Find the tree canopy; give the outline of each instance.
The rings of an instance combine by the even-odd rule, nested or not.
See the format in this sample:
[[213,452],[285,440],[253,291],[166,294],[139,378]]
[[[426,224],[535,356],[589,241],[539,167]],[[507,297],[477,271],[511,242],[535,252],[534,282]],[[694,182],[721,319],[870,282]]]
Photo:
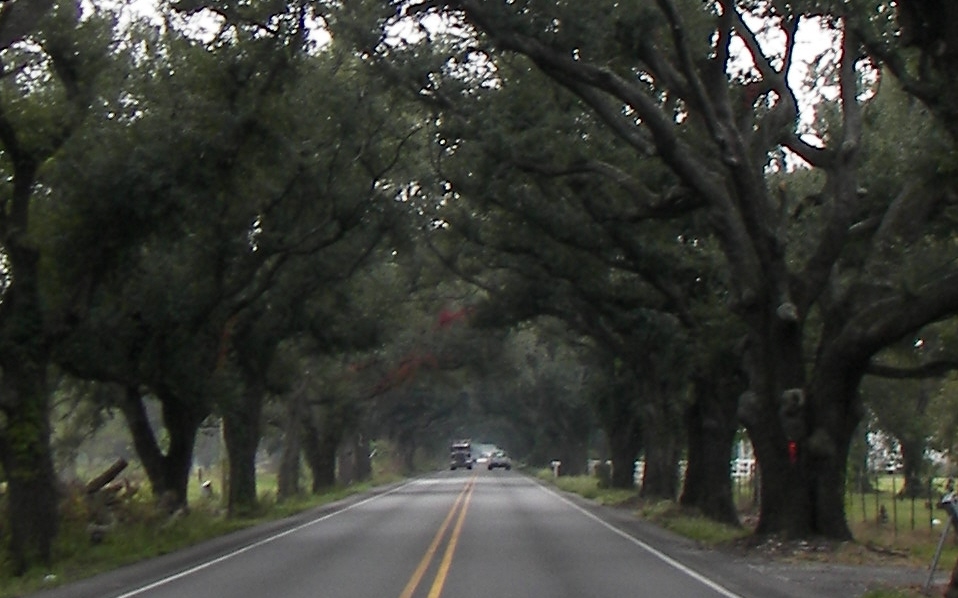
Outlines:
[[[870,387],[871,376],[917,376],[947,372],[958,296],[954,225],[956,116],[950,20],[931,19],[943,2],[555,1],[399,0],[213,2],[186,0],[158,5],[154,19],[121,23],[99,4],[79,12],[72,2],[0,1],[0,369],[0,462],[10,488],[11,547],[20,568],[48,559],[56,530],[55,467],[50,445],[52,382],[66,371],[84,398],[84,421],[96,422],[96,408],[122,411],[155,494],[184,505],[197,431],[212,418],[222,422],[230,466],[229,508],[237,516],[256,505],[255,457],[264,434],[283,447],[283,492],[296,492],[301,454],[318,488],[335,482],[336,460],[349,452],[357,472],[372,437],[392,440],[410,469],[423,452],[441,453],[450,438],[482,433],[535,464],[559,458],[577,472],[591,455],[613,460],[613,484],[632,487],[632,464],[641,452],[646,462],[642,493],[681,500],[717,519],[735,522],[727,461],[739,425],[746,427],[762,472],[760,533],[848,538],[843,496],[849,448],[869,402],[880,420],[902,405]],[[916,362],[910,352],[915,339],[943,339]],[[928,408],[934,382],[912,383]],[[146,406],[151,398],[161,406],[162,434]],[[921,426],[896,432],[917,439],[922,436]],[[677,477],[682,456],[688,459],[685,481]],[[815,36],[827,42],[806,54]]]

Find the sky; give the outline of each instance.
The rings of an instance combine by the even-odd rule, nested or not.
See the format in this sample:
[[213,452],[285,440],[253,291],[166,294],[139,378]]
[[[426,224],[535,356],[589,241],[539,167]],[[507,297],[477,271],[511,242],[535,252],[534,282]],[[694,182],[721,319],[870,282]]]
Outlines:
[[[119,15],[118,20],[118,27],[123,28],[129,25],[133,20],[144,20],[156,26],[163,26],[163,21],[157,7],[167,0],[81,0],[81,4],[89,11],[95,5],[112,11]],[[219,29],[220,23],[219,18],[209,13],[200,13],[192,15],[187,21],[187,26],[192,30],[193,36],[202,41],[211,41]],[[318,26],[312,28],[310,39],[320,47],[329,41],[329,35]]]
[[[812,65],[828,50],[836,48],[838,41],[837,34],[828,31],[813,19],[806,19],[798,30],[793,65],[789,77],[789,82],[793,89],[800,90],[799,99],[803,122],[807,127],[814,118],[814,105],[823,100],[834,101],[838,94],[837,88],[826,81],[812,79]],[[143,19],[157,26],[164,26],[156,6],[168,0],[80,0],[88,9],[95,5],[113,10],[119,15],[118,26],[127,26],[133,19]],[[210,42],[218,31],[220,24],[219,18],[206,13],[199,13],[192,16],[188,23],[197,39]],[[784,42],[784,34],[773,29],[770,34],[764,36],[762,45],[768,48],[780,47]],[[740,39],[733,48],[741,58],[739,67],[746,71],[752,62]],[[318,23],[311,37],[319,47],[329,42],[329,36]],[[406,33],[397,32],[393,34],[396,38],[416,42],[418,28],[412,28]],[[442,24],[433,23],[432,27],[442,27]],[[754,28],[761,23],[748,23]]]

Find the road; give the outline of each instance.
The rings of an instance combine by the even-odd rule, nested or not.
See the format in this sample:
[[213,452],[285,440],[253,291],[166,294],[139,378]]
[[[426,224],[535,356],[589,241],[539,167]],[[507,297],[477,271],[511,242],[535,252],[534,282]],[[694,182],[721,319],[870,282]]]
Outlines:
[[89,580],[35,595],[39,598],[271,598],[434,598],[545,597],[549,598],[658,597],[671,596],[711,598],[793,597],[825,595],[755,573],[753,569],[715,564],[705,551],[653,547],[625,526],[597,514],[587,505],[559,494],[516,472],[476,470],[438,473],[295,520],[283,522]]

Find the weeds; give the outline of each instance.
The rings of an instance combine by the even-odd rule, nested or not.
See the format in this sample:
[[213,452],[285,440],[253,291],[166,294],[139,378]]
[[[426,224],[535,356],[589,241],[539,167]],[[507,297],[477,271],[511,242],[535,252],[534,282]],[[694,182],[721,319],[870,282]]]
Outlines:
[[564,491],[571,492],[605,505],[623,505],[636,506],[641,516],[681,535],[709,545],[715,545],[744,537],[750,532],[746,529],[722,524],[680,508],[672,501],[639,502],[636,489],[622,489],[602,488],[597,478],[590,476],[566,476],[554,477],[551,471],[543,470],[536,473],[537,477],[547,481]]
[[218,497],[204,499],[191,495],[190,510],[170,516],[158,508],[150,497],[136,497],[114,508],[115,520],[100,541],[92,542],[89,525],[91,514],[83,500],[71,498],[63,503],[61,529],[54,547],[53,564],[49,567],[35,567],[19,577],[12,575],[12,564],[6,560],[5,553],[0,553],[0,598],[12,598],[98,574],[146,559],[173,552],[228,533],[273,520],[281,519],[370,489],[375,485],[394,482],[398,476],[385,476],[373,482],[332,489],[320,495],[306,495],[278,503],[272,490],[262,493],[256,512],[244,517],[227,518]]

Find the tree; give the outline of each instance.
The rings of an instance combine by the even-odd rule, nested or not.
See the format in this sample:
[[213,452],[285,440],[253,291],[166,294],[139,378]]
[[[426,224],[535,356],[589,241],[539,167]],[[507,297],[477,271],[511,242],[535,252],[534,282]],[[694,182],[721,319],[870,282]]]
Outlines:
[[738,513],[733,499],[730,472],[731,449],[739,429],[738,400],[746,388],[737,346],[743,336],[737,329],[736,322],[720,317],[709,320],[692,332],[696,340],[691,368],[691,403],[685,414],[687,447],[687,467],[680,502],[683,506],[696,508],[709,518],[729,524],[738,524]]
[[[813,144],[805,135],[796,85],[791,84],[799,26],[808,18],[801,5],[719,3],[715,6],[666,0],[631,4],[555,3],[546,8],[516,2],[503,5],[466,1],[401,3],[402,14],[411,15],[440,8],[454,11],[501,51],[527,56],[539,70],[567,88],[638,157],[654,156],[680,181],[682,188],[708,210],[710,227],[726,259],[729,305],[748,333],[743,365],[750,385],[739,408],[757,452],[763,479],[759,533],[849,537],[842,504],[848,446],[862,413],[857,388],[872,356],[894,341],[955,312],[958,276],[951,269],[904,285],[894,261],[903,251],[916,252],[928,237],[904,232],[931,229],[931,210],[945,200],[941,193],[920,193],[903,182],[880,189],[863,184],[860,174],[863,90],[860,63],[862,39],[837,16],[814,21],[837,34],[840,49],[830,56],[838,98],[830,106],[834,117]],[[788,187],[769,185],[769,167],[785,148],[823,175],[812,206]],[[741,40],[752,66],[745,78],[734,75],[732,40]],[[644,207],[677,200],[637,183],[636,205]],[[762,42],[763,29],[782,33],[784,42],[777,51]]]
[[849,12],[849,24],[865,42],[868,52],[892,73],[907,94],[923,102],[936,116],[953,139],[958,137],[958,114],[951,99],[958,90],[955,86],[955,58],[958,54],[958,38],[953,25],[958,14],[953,4],[939,0],[905,0],[900,2],[862,2]]
[[[545,313],[560,318],[580,334],[592,338],[598,353],[608,356],[599,367],[621,379],[618,390],[605,392],[595,406],[612,448],[615,484],[632,487],[632,466],[641,446],[639,426],[643,410],[663,421],[676,419],[664,413],[685,402],[665,400],[644,381],[654,374],[648,366],[650,354],[668,354],[653,344],[640,342],[655,318],[642,316],[653,311],[672,313],[689,332],[688,338],[700,340],[706,303],[722,301],[723,285],[703,281],[719,281],[706,240],[707,230],[683,214],[698,206],[689,197],[682,200],[688,205],[637,210],[630,199],[640,191],[631,177],[640,178],[667,194],[674,192],[674,178],[650,160],[635,162],[619,142],[556,85],[521,58],[496,56],[496,68],[455,71],[453,65],[439,68],[412,49],[390,50],[386,59],[402,62],[396,71],[437,68],[436,72],[408,79],[430,81],[422,93],[439,112],[434,159],[442,197],[428,213],[444,226],[427,237],[455,270],[485,288],[493,304],[485,311],[513,321]],[[731,504],[728,464],[715,461],[707,490]],[[659,384],[683,385],[682,360],[671,367],[654,367]],[[729,453],[735,425],[734,395],[723,398],[732,404],[732,415],[723,419],[722,448],[709,454]],[[674,477],[674,467],[649,468],[649,490],[657,486],[671,496],[676,482],[655,483],[658,474]],[[674,447],[663,452],[675,458],[674,439],[663,436],[653,438]],[[562,140],[542,145],[543,136]],[[636,378],[631,388],[621,381]],[[718,489],[710,485],[725,476]],[[663,427],[646,427],[648,434]],[[688,342],[676,335],[674,343]]]
[[4,279],[0,307],[0,366],[4,371],[0,391],[0,407],[5,417],[0,436],[0,458],[9,485],[8,516],[11,534],[10,545],[15,570],[22,573],[32,562],[47,562],[57,529],[57,499],[50,448],[49,393],[46,376],[52,342],[67,324],[46,308],[44,265],[37,232],[36,213],[46,197],[45,171],[65,153],[65,146],[81,134],[104,79],[100,75],[107,64],[106,51],[108,34],[103,22],[95,18],[81,24],[69,3],[40,2],[31,4],[21,1],[4,3],[0,10],[0,45],[5,76],[0,83],[0,145],[2,152],[4,218],[0,219]]
[[[139,247],[110,274],[111,287],[90,298],[96,308],[60,351],[60,359],[86,376],[119,381],[131,388],[123,407],[134,428],[157,497],[172,492],[174,504],[183,504],[195,430],[212,411],[221,410],[234,472],[228,491],[231,509],[245,510],[255,498],[252,458],[259,440],[258,422],[270,357],[276,345],[302,328],[303,303],[332,280],[347,276],[385,234],[390,206],[382,182],[415,128],[407,121],[383,116],[384,94],[367,94],[354,57],[328,49],[316,54],[303,52],[304,24],[294,10],[251,4],[243,15],[228,15],[217,38],[205,44],[168,31],[158,42],[169,49],[162,62],[150,64],[142,87],[130,94],[136,117],[129,122],[129,137],[160,131],[143,145],[152,168],[123,163],[124,155],[104,167],[130,174],[122,178],[89,178],[90,189],[116,184],[103,195],[117,204],[143,206],[152,229],[139,240]],[[142,392],[153,393],[164,406],[171,450],[164,454],[142,416]],[[235,348],[238,342],[255,340],[261,348],[255,355]],[[102,218],[116,205],[104,200]],[[259,19],[276,22],[265,33]],[[171,129],[168,122],[175,117],[181,126]]]
[[596,423],[590,399],[593,393],[601,392],[601,381],[585,364],[589,348],[559,320],[547,316],[517,324],[499,344],[500,359],[489,360],[486,376],[487,386],[477,390],[480,413],[487,417],[496,416],[508,422],[508,428],[500,432],[502,445],[519,458],[533,465],[548,468],[553,461],[561,461],[560,475],[578,475],[585,474]]

